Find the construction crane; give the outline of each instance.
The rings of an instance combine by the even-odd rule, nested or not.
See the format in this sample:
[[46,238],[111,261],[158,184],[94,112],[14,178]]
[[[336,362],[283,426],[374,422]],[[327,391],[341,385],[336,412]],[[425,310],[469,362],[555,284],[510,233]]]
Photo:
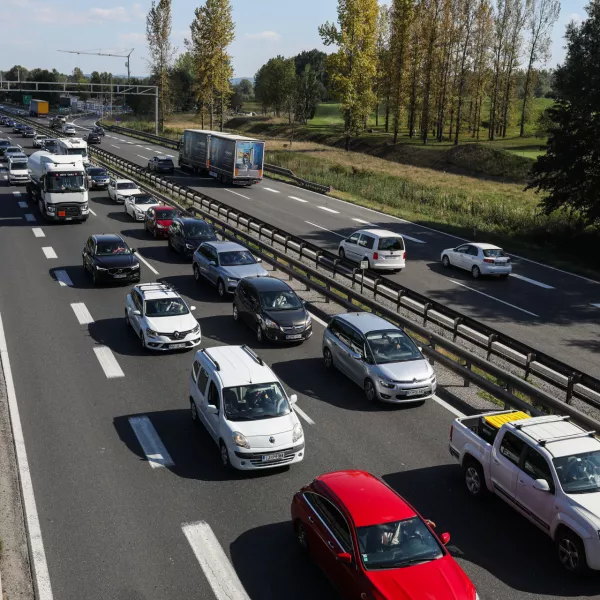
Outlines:
[[128,85],[130,82],[130,57],[134,50],[135,49],[128,49],[121,51],[117,51],[114,53],[103,53],[100,51],[70,51],[58,50],[59,52],[68,53],[72,53],[80,55],[86,55],[105,56],[122,58],[126,58],[127,60],[125,64],[127,68]]

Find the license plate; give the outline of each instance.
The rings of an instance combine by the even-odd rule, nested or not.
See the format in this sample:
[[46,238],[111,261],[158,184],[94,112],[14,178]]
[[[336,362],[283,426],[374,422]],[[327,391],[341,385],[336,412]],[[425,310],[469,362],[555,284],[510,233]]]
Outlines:
[[176,344],[171,344],[170,347],[172,349],[176,349],[185,348],[186,346],[186,344],[184,343],[178,343]]
[[58,216],[61,217],[65,217],[66,215],[66,211],[58,211]]
[[124,274],[116,274],[115,273],[114,278],[124,278],[128,275]]
[[68,221],[72,221],[74,219],[71,217],[69,217],[64,220]]
[[415,396],[422,395],[428,392],[430,388],[420,388],[418,389],[408,390],[406,394],[408,396]]
[[261,460],[263,461],[261,462],[270,462],[279,460],[283,460],[285,457],[285,453],[281,452],[282,453],[278,453],[267,455],[263,455]]
[[302,338],[302,334],[295,334],[291,335],[286,335],[286,339],[291,340],[297,339],[301,339]]

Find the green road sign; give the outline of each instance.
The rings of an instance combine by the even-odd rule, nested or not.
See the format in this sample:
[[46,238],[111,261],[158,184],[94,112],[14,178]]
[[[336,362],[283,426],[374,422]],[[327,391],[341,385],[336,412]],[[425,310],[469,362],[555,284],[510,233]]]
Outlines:
[[28,105],[31,103],[32,97],[31,95],[24,95],[23,98],[23,103],[24,105]]

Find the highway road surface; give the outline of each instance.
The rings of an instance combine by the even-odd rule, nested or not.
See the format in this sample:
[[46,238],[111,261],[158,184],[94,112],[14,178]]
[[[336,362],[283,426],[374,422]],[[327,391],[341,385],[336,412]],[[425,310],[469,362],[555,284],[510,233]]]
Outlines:
[[[90,193],[91,218],[84,224],[47,225],[26,200],[23,188],[10,188],[0,171],[0,348],[6,345],[39,518],[41,537],[51,586],[40,600],[157,600],[176,599],[329,600],[336,597],[323,576],[296,551],[288,514],[293,493],[321,472],[357,467],[381,476],[452,537],[451,550],[476,585],[482,600],[582,600],[598,593],[598,578],[572,579],[560,571],[551,541],[498,500],[477,504],[464,490],[460,470],[447,451],[449,428],[454,415],[434,401],[417,408],[372,407],[365,404],[362,393],[340,374],[325,372],[320,347],[323,327],[316,322],[314,337],[299,347],[258,346],[252,333],[232,321],[230,302],[219,301],[214,289],[194,283],[190,264],[169,253],[165,242],[153,240],[102,192]],[[120,232],[142,257],[143,281],[161,280],[174,284],[187,301],[196,305],[205,346],[247,343],[271,365],[290,393],[297,393],[306,435],[306,460],[292,469],[251,474],[231,474],[221,469],[217,448],[204,432],[192,425],[188,408],[188,380],[193,354],[152,354],[145,352],[122,318],[127,287],[93,288],[81,265],[81,250],[90,233]],[[198,182],[220,198],[245,194],[256,213],[295,228],[332,246],[335,240],[303,226],[299,215],[337,232],[353,229],[352,217],[366,212],[266,180],[260,188],[230,191]],[[439,236],[399,222],[393,227],[428,243],[408,247],[414,262],[406,271],[431,272],[428,285],[443,280],[419,248],[432,248]],[[502,304],[477,304],[462,292],[464,306],[491,315],[493,307],[504,324],[512,317]],[[517,332],[558,331],[559,326],[536,324],[516,311],[512,316]],[[578,280],[521,262],[518,267],[548,275],[547,283]],[[285,193],[307,199],[295,205]],[[319,206],[338,210],[330,217]],[[527,283],[514,279],[506,289]],[[143,451],[152,445],[152,461]],[[483,283],[500,289],[504,282]],[[122,140],[107,138],[104,147]],[[13,135],[0,128],[0,138]],[[543,293],[532,283],[532,294]],[[563,293],[555,287],[553,299]]]

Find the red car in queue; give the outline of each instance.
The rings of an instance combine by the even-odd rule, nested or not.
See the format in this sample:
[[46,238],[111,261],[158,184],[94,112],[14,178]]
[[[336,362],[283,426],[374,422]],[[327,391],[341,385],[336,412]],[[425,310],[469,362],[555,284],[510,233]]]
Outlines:
[[345,600],[479,600],[473,583],[445,548],[451,537],[447,532],[437,536],[433,530],[434,524],[422,518],[410,504],[379,478],[362,471],[339,471],[322,475],[296,493],[292,502],[291,513],[294,532],[300,548],[310,555]]
[[172,221],[179,213],[177,210],[170,206],[166,205],[160,205],[151,208],[145,213],[144,224],[144,229],[149,233],[153,235],[155,239],[168,237],[168,232],[171,225]]

